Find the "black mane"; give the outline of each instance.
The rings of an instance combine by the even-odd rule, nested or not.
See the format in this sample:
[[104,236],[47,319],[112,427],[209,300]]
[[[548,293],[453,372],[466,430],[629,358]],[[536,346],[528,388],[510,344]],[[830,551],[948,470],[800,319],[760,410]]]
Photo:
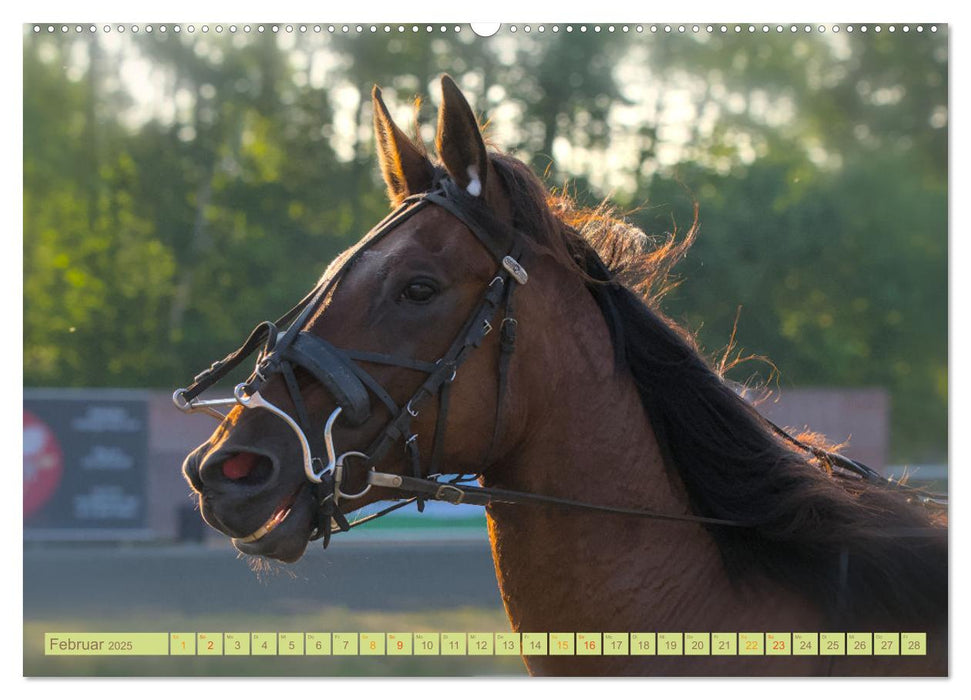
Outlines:
[[680,242],[671,237],[652,248],[643,232],[617,218],[609,208],[581,209],[566,195],[551,196],[537,177],[519,160],[493,153],[492,162],[512,200],[514,225],[587,282],[610,328],[618,371],[629,373],[637,388],[669,467],[684,483],[695,514],[751,524],[749,528],[709,526],[727,569],[741,585],[757,573],[804,595],[827,612],[834,629],[844,630],[852,620],[897,629],[906,622],[926,629],[945,624],[947,612],[947,532],[944,513],[932,513],[913,500],[910,493],[883,485],[836,477],[811,454],[781,440],[752,406],[704,359],[691,335],[661,313],[658,302],[669,287],[668,274],[691,244],[697,229],[693,225]]

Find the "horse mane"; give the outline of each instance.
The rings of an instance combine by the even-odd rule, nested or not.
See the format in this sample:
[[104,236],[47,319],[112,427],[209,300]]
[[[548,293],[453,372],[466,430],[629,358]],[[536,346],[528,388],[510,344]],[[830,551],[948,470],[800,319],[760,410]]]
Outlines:
[[930,511],[904,489],[837,476],[810,453],[783,441],[723,374],[724,364],[715,368],[702,355],[692,334],[664,315],[658,305],[671,284],[670,272],[690,247],[697,233],[697,206],[693,225],[679,238],[652,239],[622,219],[606,204],[593,208],[581,208],[566,193],[552,194],[526,165],[510,156],[493,152],[491,160],[510,197],[514,226],[585,281],[608,323],[618,371],[627,372],[634,381],[662,451],[666,467],[681,477],[695,515],[745,522],[750,528],[709,526],[727,571],[742,586],[754,576],[766,577],[802,595],[830,614],[827,623],[842,631],[853,620],[893,626],[911,622],[925,629],[947,621],[947,515]]

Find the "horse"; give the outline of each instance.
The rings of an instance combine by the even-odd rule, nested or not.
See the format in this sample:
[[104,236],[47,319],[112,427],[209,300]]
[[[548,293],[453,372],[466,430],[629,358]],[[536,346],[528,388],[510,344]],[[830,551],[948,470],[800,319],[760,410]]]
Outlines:
[[[350,528],[347,515],[369,504],[388,501],[390,509],[435,499],[484,505],[499,589],[513,632],[926,631],[925,656],[639,656],[522,656],[531,675],[947,675],[947,516],[918,491],[890,484],[859,464],[773,426],[700,351],[692,335],[662,313],[659,303],[671,270],[692,243],[696,225],[680,240],[653,241],[606,205],[584,209],[563,192],[551,193],[525,163],[488,146],[474,112],[453,79],[444,75],[436,136],[437,161],[395,124],[376,85],[372,94],[377,155],[393,212],[328,266],[316,287],[278,322],[260,324],[242,347],[208,369],[173,397],[181,410],[209,412],[222,421],[211,437],[187,457],[182,468],[208,524],[231,538],[240,553],[293,563],[313,540]],[[199,395],[257,350],[256,369],[230,399],[203,401]]]

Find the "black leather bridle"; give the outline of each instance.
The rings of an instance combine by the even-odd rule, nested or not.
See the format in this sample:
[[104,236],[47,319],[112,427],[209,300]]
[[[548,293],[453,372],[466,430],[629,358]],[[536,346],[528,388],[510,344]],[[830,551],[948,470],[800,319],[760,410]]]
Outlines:
[[[322,537],[326,548],[333,528],[344,531],[351,527],[339,506],[339,500],[361,497],[374,485],[404,491],[420,481],[408,500],[353,524],[357,525],[415,501],[422,511],[426,498],[461,503],[465,497],[458,483],[479,476],[459,474],[448,483],[428,480],[440,474],[451,387],[460,366],[498,323],[500,339],[496,412],[492,440],[482,463],[484,469],[501,433],[501,409],[507,383],[509,361],[515,348],[517,322],[513,310],[513,291],[529,279],[519,260],[523,251],[522,238],[509,226],[498,220],[479,199],[465,192],[448,177],[440,175],[430,191],[408,197],[396,209],[370,231],[331,277],[322,282],[279,320],[259,324],[240,348],[195,377],[190,387],[176,390],[172,399],[182,412],[204,411],[220,419],[225,418],[216,408],[239,404],[247,408],[263,408],[280,417],[297,434],[303,453],[305,475],[315,486],[319,508],[316,530],[311,539]],[[345,273],[368,250],[410,218],[432,204],[443,208],[462,222],[497,262],[497,271],[446,352],[435,362],[372,352],[342,349],[303,329]],[[387,407],[391,418],[365,452],[350,451],[338,455],[333,444],[332,430],[338,415],[354,427],[363,424],[371,415],[371,393]],[[312,425],[294,371],[298,367],[310,373],[335,399],[337,406],[325,424],[323,445],[311,441]],[[426,378],[403,406],[399,406],[379,382],[357,362],[401,367],[426,373]],[[423,469],[412,423],[423,401],[437,395],[439,406],[428,470]],[[234,389],[234,399],[198,401],[199,396],[262,346],[253,374]],[[406,485],[399,476],[375,472],[374,466],[400,441],[404,444],[412,475]],[[259,390],[274,374],[282,375],[295,408],[295,418],[263,398]],[[351,457],[363,459],[369,475],[367,486],[359,493],[343,493],[345,461]],[[503,318],[495,320],[501,308]],[[278,329],[289,324],[283,333]]]
[[[430,191],[410,196],[364,237],[335,273],[321,283],[276,322],[261,322],[240,348],[196,376],[191,386],[174,391],[173,401],[182,412],[205,412],[223,421],[219,407],[264,408],[280,418],[295,432],[302,448],[305,475],[314,489],[318,508],[312,539],[322,538],[326,549],[333,531],[344,531],[414,502],[422,511],[425,499],[485,506],[495,502],[547,504],[612,514],[744,528],[755,524],[715,518],[610,507],[549,496],[461,483],[476,479],[489,463],[501,433],[502,406],[507,387],[509,362],[515,349],[518,322],[514,315],[513,292],[529,280],[520,260],[525,251],[522,235],[492,214],[480,198],[472,196],[440,171]],[[442,207],[464,224],[497,262],[497,271],[446,352],[435,362],[386,354],[338,348],[303,328],[360,256],[420,211],[432,205]],[[477,473],[456,475],[447,481],[439,481],[451,386],[461,365],[498,324],[500,336],[496,408],[491,441]],[[392,417],[364,452],[350,451],[338,454],[331,433],[338,417],[357,427],[371,418],[371,394],[383,403]],[[331,394],[337,405],[325,423],[323,444],[309,440],[313,427],[294,372],[297,367],[307,372]],[[425,373],[427,377],[403,406],[399,406],[378,381],[361,366],[360,362],[400,367]],[[859,479],[887,484],[887,480],[866,466],[844,456],[806,445],[763,418],[782,438],[811,453],[834,470]],[[341,499],[361,498],[373,485],[388,489],[406,499],[350,524],[339,506]],[[412,423],[424,401],[437,395],[439,404],[428,470],[423,468]],[[258,349],[259,353],[253,374],[234,389],[234,398],[202,401],[197,398]],[[265,399],[259,390],[276,373],[282,376],[295,409],[295,418]],[[396,443],[403,443],[411,471],[410,476],[379,472],[374,469]],[[346,459],[363,459],[367,474],[367,486],[358,493],[344,493]],[[899,529],[885,534],[898,537],[927,536],[921,527],[912,532]]]

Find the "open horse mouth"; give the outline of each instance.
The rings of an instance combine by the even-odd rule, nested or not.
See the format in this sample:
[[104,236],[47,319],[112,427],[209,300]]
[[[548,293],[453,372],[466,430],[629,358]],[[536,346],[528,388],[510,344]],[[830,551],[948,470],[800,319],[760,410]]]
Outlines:
[[269,557],[289,563],[300,559],[309,541],[316,504],[310,490],[301,485],[277,504],[270,515],[261,525],[245,536],[232,538],[233,545],[243,554]]
[[[223,458],[216,457],[201,468],[204,478],[190,480],[200,493],[203,516],[208,523],[230,537],[237,550],[244,554],[270,557],[292,563],[301,557],[309,541],[316,509],[316,501],[307,481],[282,483],[278,480],[279,468],[275,466],[276,460],[267,454],[249,451],[233,452]],[[190,467],[186,472],[191,475],[199,474]]]
[[249,535],[235,539],[238,543],[245,544],[254,543],[259,541],[271,532],[278,526],[285,521],[287,517],[291,514],[293,505],[302,487],[298,487],[283,503],[281,503],[269,518],[258,528]]

